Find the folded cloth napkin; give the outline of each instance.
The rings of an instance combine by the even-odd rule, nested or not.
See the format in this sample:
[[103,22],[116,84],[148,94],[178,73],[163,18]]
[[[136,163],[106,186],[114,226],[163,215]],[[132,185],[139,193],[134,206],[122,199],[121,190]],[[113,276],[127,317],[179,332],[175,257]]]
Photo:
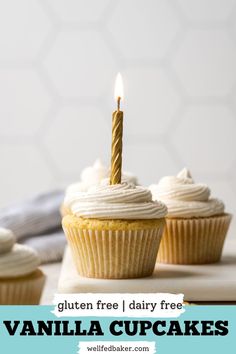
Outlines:
[[56,262],[61,260],[64,252],[64,250],[66,243],[66,239],[64,234],[62,230],[59,230],[52,233],[38,236],[30,237],[29,237],[20,242],[31,247],[36,250],[40,259],[42,264],[43,263]]
[[0,209],[0,227],[11,229],[14,233],[18,242],[21,242],[32,246],[38,253],[43,263],[58,261],[62,258],[64,248],[66,241],[61,228],[61,218],[59,210],[64,196],[64,190],[56,190],[39,195],[33,198],[9,207]]

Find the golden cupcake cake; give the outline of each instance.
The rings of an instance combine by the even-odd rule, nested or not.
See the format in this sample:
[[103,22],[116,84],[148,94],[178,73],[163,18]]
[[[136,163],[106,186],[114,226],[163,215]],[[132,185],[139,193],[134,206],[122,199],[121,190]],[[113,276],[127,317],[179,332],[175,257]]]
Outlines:
[[[70,196],[77,192],[86,192],[90,188],[94,186],[99,186],[102,180],[109,178],[110,173],[110,169],[103,164],[100,159],[97,159],[94,164],[83,169],[82,173],[81,171],[80,181],[76,183],[70,184],[67,188],[65,193],[66,197],[61,207],[61,215],[64,216],[70,213],[70,209],[68,205],[67,200]],[[129,172],[124,172],[122,175],[122,181],[128,182],[137,185],[138,183],[137,178]]]
[[206,184],[194,183],[192,176],[185,167],[177,176],[169,176],[162,178],[157,185],[151,185],[150,188],[154,200],[160,200],[164,202],[168,208],[168,212],[166,220],[166,226],[160,246],[158,257],[158,261],[163,263],[182,264],[203,264],[217,262],[220,260],[224,243],[232,216],[225,212],[225,208],[224,204],[221,200],[211,197],[210,190]]
[[45,281],[45,277],[41,270],[38,269],[39,263],[39,259],[36,253],[29,247],[15,243],[15,238],[12,232],[6,229],[0,228],[0,305],[35,305],[39,303]]
[[72,213],[64,217],[62,222],[64,231],[67,238],[78,273],[82,276],[87,277],[109,279],[118,279],[143,277],[151,275],[154,269],[157,254],[163,231],[167,209],[162,202],[152,201],[152,196],[149,190],[131,183],[123,182],[124,183],[112,185],[105,183],[90,188],[85,192],[75,191],[66,196],[67,204]]

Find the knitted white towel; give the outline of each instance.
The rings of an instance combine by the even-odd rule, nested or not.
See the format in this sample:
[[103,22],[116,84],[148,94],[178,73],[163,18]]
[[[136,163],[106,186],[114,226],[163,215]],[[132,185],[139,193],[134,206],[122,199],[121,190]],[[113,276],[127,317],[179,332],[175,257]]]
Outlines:
[[17,241],[32,246],[39,254],[40,258],[43,263],[52,262],[61,260],[66,242],[64,235],[61,228],[61,218],[59,209],[64,197],[64,191],[58,190],[42,194],[18,204],[0,210],[0,227],[4,227],[12,230],[16,237]]

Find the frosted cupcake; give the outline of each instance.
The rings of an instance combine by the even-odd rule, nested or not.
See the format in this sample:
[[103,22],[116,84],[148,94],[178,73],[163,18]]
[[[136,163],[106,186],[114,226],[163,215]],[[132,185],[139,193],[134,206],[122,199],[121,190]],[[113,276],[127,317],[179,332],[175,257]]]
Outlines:
[[[101,161],[97,158],[93,166],[86,167],[82,172],[80,177],[80,181],[72,184],[68,186],[65,193],[66,197],[61,207],[61,211],[62,217],[70,213],[70,209],[68,205],[67,199],[72,195],[77,192],[86,192],[90,188],[94,186],[99,186],[102,180],[109,178],[110,173],[110,169],[103,165]],[[124,172],[122,175],[122,181],[125,182],[132,183],[136,185],[138,184],[137,178],[129,172]]]
[[159,184],[150,186],[151,191],[153,196],[153,200],[159,199],[167,205],[168,213],[166,220],[166,226],[158,255],[158,262],[177,264],[198,264],[211,263],[219,261],[221,257],[224,242],[231,220],[231,215],[224,212],[224,205],[222,201],[210,197],[210,190],[207,185],[194,183],[189,171],[185,168],[176,176],[171,176],[165,177],[160,180]]
[[6,229],[0,228],[0,305],[35,305],[39,303],[45,281],[45,277],[42,272],[38,269],[39,263],[39,259],[35,252],[29,247],[15,243],[15,238],[12,232]]
[[68,205],[71,211],[71,215],[65,216],[62,221],[63,227],[79,274],[86,277],[114,279],[143,277],[151,275],[153,271],[162,234],[165,222],[164,218],[168,208],[161,202],[153,202],[150,190],[124,182],[116,185],[102,185],[90,188],[87,192],[75,192],[67,198]]

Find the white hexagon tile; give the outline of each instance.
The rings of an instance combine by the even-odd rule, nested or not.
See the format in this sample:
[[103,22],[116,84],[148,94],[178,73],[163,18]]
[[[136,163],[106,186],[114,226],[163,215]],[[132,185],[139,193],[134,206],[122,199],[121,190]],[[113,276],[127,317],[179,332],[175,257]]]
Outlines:
[[94,22],[98,21],[106,9],[109,4],[110,0],[70,0],[47,0],[53,8],[58,17],[65,23],[74,23],[83,22],[81,23],[90,22]]
[[6,62],[4,63],[12,62],[17,63],[35,59],[40,47],[50,31],[51,25],[48,17],[45,13],[37,0],[24,0],[18,1],[16,0],[0,1],[0,62]]
[[7,122],[1,126],[0,135],[12,136],[27,135],[35,134],[41,125],[49,110],[51,103],[51,98],[45,87],[43,82],[36,72],[30,69],[19,70],[15,69],[6,69],[0,68],[0,95],[1,99],[0,108],[0,116]]
[[100,110],[98,108],[91,106],[70,106],[64,106],[59,110],[58,114],[48,125],[47,131],[44,133],[43,141],[55,163],[58,169],[63,176],[74,176],[75,180],[79,178],[81,170],[86,166],[92,164],[98,155],[99,156],[107,161],[107,158],[110,152],[110,139],[111,139],[107,125]]
[[91,97],[101,95],[114,77],[117,70],[115,67],[115,61],[110,51],[101,35],[94,30],[81,30],[79,31],[66,31],[59,33],[57,38],[45,61],[45,66],[47,69],[52,81],[60,94],[65,97]]
[[229,94],[236,79],[235,60],[236,62],[236,49],[235,44],[231,39],[226,30],[215,29],[203,30],[195,29],[189,31],[186,35],[173,59],[173,64],[176,72],[185,88],[187,93],[191,96],[204,96],[202,97],[225,95]]
[[181,97],[165,70],[158,67],[130,67],[123,71],[125,89],[127,90],[129,96],[125,100],[125,121],[126,133],[132,135],[152,135],[157,136],[164,133],[169,130],[172,121],[181,104]]
[[228,19],[235,5],[235,0],[177,0],[186,16],[190,21],[195,21],[209,23],[216,21],[224,21]]
[[236,121],[231,111],[225,106],[218,105],[214,106],[210,105],[199,105],[195,106],[190,106],[186,111],[173,134],[172,140],[176,149],[182,157],[186,165],[198,172],[204,175],[214,174],[216,176],[220,176],[230,169],[235,159],[232,153],[234,149],[235,139]]
[[[64,181],[78,180],[82,167],[92,164],[98,156],[107,164],[110,160],[111,122],[111,108],[115,108],[113,87],[117,71],[121,71],[125,83],[124,120],[124,168],[138,175],[140,182],[147,184],[158,181],[161,176],[175,173],[185,165],[189,166],[195,178],[210,185],[214,194],[222,198],[231,212],[236,213],[235,183],[236,169],[236,141],[234,137],[236,128],[236,37],[235,33],[236,11],[236,0],[94,0],[9,0],[0,2],[0,158],[4,172],[0,186],[0,206],[52,187],[58,187]],[[231,236],[236,232],[236,222],[231,229]],[[17,172],[17,184],[14,178]]]
[[148,141],[145,143],[128,143],[124,148],[124,160],[123,166],[124,170],[134,173],[138,178],[139,183],[143,184],[147,186],[153,183],[157,183],[162,176],[164,170],[166,175],[170,175],[178,171],[179,167],[165,146],[151,143]]
[[121,51],[124,57],[128,59],[159,59],[165,56],[165,55],[175,38],[180,28],[179,18],[170,4],[169,1],[163,0],[134,0],[121,0],[117,2],[117,6],[114,12],[110,17],[108,27],[114,38],[115,42]]
[[1,173],[1,206],[20,201],[24,198],[30,198],[32,195],[52,189],[52,176],[49,168],[38,148],[34,144],[20,143],[15,142],[11,144],[7,143],[1,143],[0,151],[1,171],[5,171]]

